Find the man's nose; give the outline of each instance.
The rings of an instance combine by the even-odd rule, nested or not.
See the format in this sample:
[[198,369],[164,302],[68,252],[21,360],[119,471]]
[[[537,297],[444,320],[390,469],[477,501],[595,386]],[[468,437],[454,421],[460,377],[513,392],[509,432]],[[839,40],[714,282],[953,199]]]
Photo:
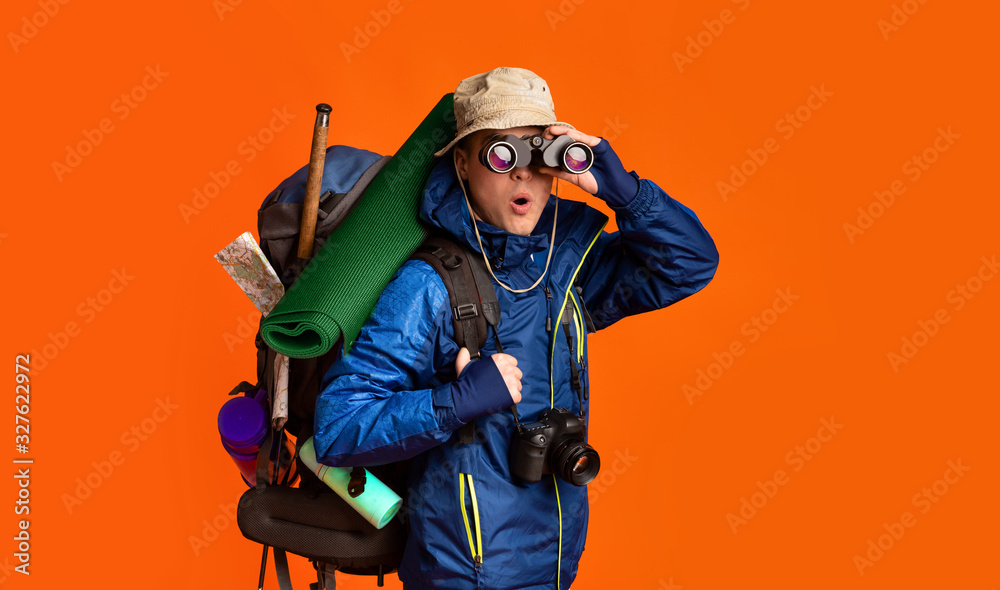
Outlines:
[[512,170],[512,178],[518,180],[526,181],[531,179],[533,175],[529,167],[517,167]]

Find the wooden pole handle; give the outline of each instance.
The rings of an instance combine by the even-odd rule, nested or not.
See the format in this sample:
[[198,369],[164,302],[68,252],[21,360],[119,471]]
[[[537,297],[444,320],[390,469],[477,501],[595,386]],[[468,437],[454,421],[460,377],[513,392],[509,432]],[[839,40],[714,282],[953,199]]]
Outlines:
[[323,102],[316,106],[317,113],[311,148],[306,188],[301,220],[298,251],[298,258],[306,259],[311,258],[315,233],[327,142],[329,123],[329,115],[332,111],[331,107]]

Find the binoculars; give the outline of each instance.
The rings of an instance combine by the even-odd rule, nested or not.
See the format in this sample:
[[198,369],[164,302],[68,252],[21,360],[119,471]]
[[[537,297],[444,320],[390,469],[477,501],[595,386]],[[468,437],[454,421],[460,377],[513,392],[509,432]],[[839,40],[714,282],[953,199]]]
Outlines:
[[506,173],[517,167],[524,167],[530,164],[558,168],[573,174],[582,174],[592,166],[594,157],[593,152],[587,144],[574,140],[568,135],[559,135],[548,141],[540,135],[525,135],[519,138],[515,135],[503,134],[494,134],[488,138],[479,155],[480,162],[494,173]]

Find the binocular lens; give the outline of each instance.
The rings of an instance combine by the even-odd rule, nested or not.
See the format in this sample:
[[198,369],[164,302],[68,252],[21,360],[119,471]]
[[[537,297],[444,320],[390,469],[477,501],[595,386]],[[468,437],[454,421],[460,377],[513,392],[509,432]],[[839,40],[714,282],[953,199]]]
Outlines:
[[490,149],[488,155],[490,166],[495,172],[505,172],[509,170],[513,167],[516,157],[510,146],[502,143],[496,143]]
[[566,151],[564,157],[564,163],[567,170],[573,173],[581,173],[589,169],[593,159],[592,152],[583,144],[578,143],[569,147]]

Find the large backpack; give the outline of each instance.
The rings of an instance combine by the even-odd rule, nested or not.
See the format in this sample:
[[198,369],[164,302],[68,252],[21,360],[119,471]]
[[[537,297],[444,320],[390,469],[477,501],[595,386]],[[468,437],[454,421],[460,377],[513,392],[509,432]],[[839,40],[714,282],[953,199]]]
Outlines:
[[[339,340],[327,353],[315,358],[289,359],[288,420],[281,431],[270,431],[258,454],[257,483],[243,494],[237,508],[237,522],[245,537],[265,545],[260,574],[262,581],[268,548],[273,547],[276,572],[281,590],[291,589],[286,551],[308,558],[316,568],[318,581],[311,588],[335,588],[334,571],[364,575],[378,575],[378,585],[383,586],[383,576],[398,569],[409,528],[406,519],[406,491],[407,461],[367,468],[370,472],[403,497],[405,503],[395,519],[377,530],[290,453],[278,453],[286,448],[285,441],[295,439],[295,456],[302,443],[312,435],[316,400],[323,377],[341,349]],[[488,326],[499,323],[499,305],[481,256],[456,243],[450,236],[432,233],[410,258],[424,260],[437,270],[446,285],[452,310],[457,343],[468,348],[475,360],[487,338]],[[308,166],[303,167],[268,194],[257,213],[260,248],[287,290],[309,262],[297,256],[300,223]],[[390,158],[347,146],[335,145],[327,148],[313,253],[318,252],[332,231],[346,218],[373,179]],[[262,388],[269,391],[274,381],[275,351],[268,347],[258,331],[255,341],[257,350],[257,383],[241,382],[229,395],[252,394]],[[460,431],[461,439],[472,441],[471,424]]]

